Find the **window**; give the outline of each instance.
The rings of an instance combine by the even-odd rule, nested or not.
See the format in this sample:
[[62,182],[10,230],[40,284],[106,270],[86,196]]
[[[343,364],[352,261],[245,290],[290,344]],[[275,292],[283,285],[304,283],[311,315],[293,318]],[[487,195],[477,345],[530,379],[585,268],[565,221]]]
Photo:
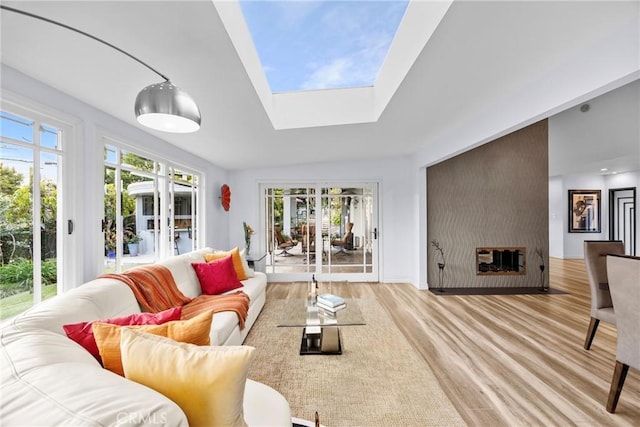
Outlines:
[[197,203],[200,177],[198,173],[177,167],[159,158],[121,147],[117,142],[105,137],[104,160],[104,209],[103,230],[104,238],[104,255],[103,272],[120,272],[141,264],[148,264],[166,256],[183,253],[197,248]]
[[62,200],[59,196],[62,192],[62,162],[64,157],[65,135],[61,124],[51,124],[53,120],[34,112],[27,112],[17,107],[11,112],[4,110],[0,112],[1,125],[0,174],[0,315],[2,319],[10,318],[45,299],[57,294],[62,275],[61,258],[63,241],[61,237]]

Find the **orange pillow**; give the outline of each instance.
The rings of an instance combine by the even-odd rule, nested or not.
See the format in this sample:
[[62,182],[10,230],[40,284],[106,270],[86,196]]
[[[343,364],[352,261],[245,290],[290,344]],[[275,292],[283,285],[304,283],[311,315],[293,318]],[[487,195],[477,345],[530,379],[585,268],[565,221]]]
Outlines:
[[207,262],[217,260],[225,257],[231,255],[234,267],[238,280],[244,280],[248,279],[243,266],[243,262],[238,247],[236,247],[230,251],[224,252],[217,252],[210,254],[205,254],[204,257]]
[[[210,345],[210,333],[214,310],[209,310],[191,319],[182,321],[172,321],[158,325],[146,325],[124,326],[126,327],[138,330],[152,334],[162,336],[178,341],[198,345]],[[104,367],[124,377],[123,367],[121,357],[120,341],[121,337],[120,333],[122,326],[104,323],[93,323],[93,329],[94,335]]]

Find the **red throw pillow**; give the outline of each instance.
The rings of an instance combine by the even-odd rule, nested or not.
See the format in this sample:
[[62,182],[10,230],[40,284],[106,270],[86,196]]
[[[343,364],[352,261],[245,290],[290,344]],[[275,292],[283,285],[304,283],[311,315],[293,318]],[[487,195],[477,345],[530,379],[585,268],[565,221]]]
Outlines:
[[138,313],[116,318],[97,320],[90,322],[83,322],[72,324],[64,325],[63,328],[67,336],[79,344],[92,354],[97,360],[101,362],[98,348],[94,336],[92,327],[94,322],[114,324],[119,326],[134,325],[159,325],[171,321],[180,320],[182,311],[182,307],[175,307],[167,310],[156,313]]
[[195,270],[199,280],[203,294],[216,295],[235,289],[243,287],[243,285],[238,279],[231,256],[226,257],[206,263],[191,263]]

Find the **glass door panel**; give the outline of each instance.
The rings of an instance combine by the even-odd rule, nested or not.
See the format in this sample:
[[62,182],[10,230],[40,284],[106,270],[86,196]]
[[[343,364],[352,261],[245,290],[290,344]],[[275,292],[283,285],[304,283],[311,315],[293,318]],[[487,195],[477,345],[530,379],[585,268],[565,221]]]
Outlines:
[[274,280],[310,280],[313,274],[320,280],[377,281],[377,237],[374,232],[377,219],[375,210],[376,184],[365,184],[333,187],[309,186],[264,186],[264,224],[267,259],[267,273],[278,276]]
[[179,254],[188,252],[193,250],[197,247],[194,232],[194,227],[197,222],[196,210],[197,177],[192,174],[183,171],[172,169],[173,180],[170,189],[173,201],[173,245],[174,254]]
[[267,265],[267,272],[286,274],[305,278],[315,271],[315,226],[314,222],[315,214],[314,188],[298,187],[280,188],[267,188],[265,194],[265,218]]
[[371,185],[353,186],[347,186],[326,188],[322,189],[322,211],[323,243],[324,255],[322,259],[321,279],[328,273],[333,280],[348,280],[377,281],[377,265],[374,261],[377,255],[377,234],[374,230],[374,192]]
[[155,231],[158,198],[156,166],[154,161],[128,151],[109,145],[105,145],[105,170],[104,217],[103,226],[105,253],[104,272],[121,272],[141,264],[153,263],[157,258],[157,239]]

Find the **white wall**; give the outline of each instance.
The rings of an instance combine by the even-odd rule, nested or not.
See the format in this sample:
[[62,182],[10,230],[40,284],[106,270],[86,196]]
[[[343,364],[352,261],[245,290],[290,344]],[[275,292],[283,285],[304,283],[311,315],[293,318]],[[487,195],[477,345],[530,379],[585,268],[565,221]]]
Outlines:
[[[252,225],[260,224],[259,211],[260,196],[258,187],[261,182],[340,182],[379,182],[379,200],[380,278],[381,282],[401,282],[418,283],[414,268],[415,250],[417,246],[419,231],[415,224],[415,203],[417,191],[412,164],[409,158],[395,158],[375,161],[355,161],[327,163],[229,172],[232,193],[232,206],[230,210],[230,236],[229,245],[243,245],[243,220]],[[258,235],[256,239],[263,242],[264,236]]]
[[566,231],[565,224],[569,221],[564,219],[568,214],[566,211],[567,207],[565,203],[567,199],[563,198],[564,192],[562,178],[558,177],[552,177],[549,181],[549,257],[564,258],[564,235]]
[[3,64],[1,69],[3,97],[8,91],[28,101],[75,118],[80,124],[78,143],[81,147],[81,160],[74,165],[66,165],[64,173],[74,173],[77,177],[76,192],[81,195],[82,206],[77,208],[77,212],[74,218],[77,233],[75,245],[78,249],[74,262],[81,270],[75,275],[77,283],[65,284],[66,289],[77,286],[85,281],[95,278],[99,271],[98,267],[103,258],[101,224],[102,215],[101,196],[103,186],[102,147],[98,136],[102,132],[106,132],[132,144],[141,149],[202,172],[204,179],[203,188],[205,196],[202,201],[205,207],[205,217],[202,222],[205,226],[204,246],[228,246],[228,216],[224,215],[218,199],[220,185],[227,179],[227,172],[175,146],[136,127],[123,122],[78,100],[39,82]]

